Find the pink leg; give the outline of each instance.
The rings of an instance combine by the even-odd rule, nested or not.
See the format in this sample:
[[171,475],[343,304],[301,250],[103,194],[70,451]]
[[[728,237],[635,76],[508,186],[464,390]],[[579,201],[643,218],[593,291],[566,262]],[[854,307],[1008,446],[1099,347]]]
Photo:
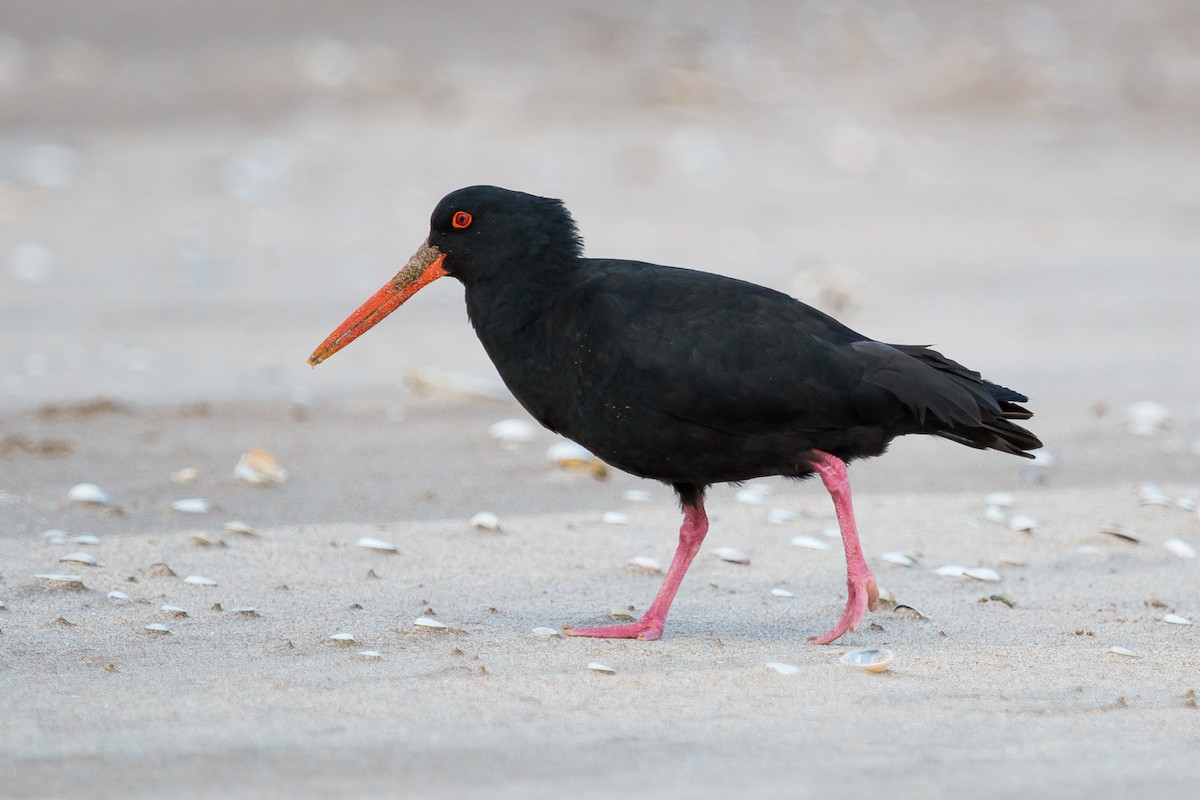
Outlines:
[[670,606],[689,566],[699,549],[706,535],[708,524],[701,497],[697,497],[694,503],[685,500],[684,509],[684,520],[680,529],[679,544],[660,590],[651,606],[639,620],[629,624],[591,628],[564,628],[564,633],[571,636],[607,638],[635,638],[645,640],[656,640],[661,637]]
[[876,610],[878,603],[878,592],[875,580],[864,559],[859,541],[853,512],[849,482],[845,463],[833,455],[820,451],[814,451],[816,456],[812,466],[820,476],[833,501],[843,540],[847,565],[848,601],[839,622],[828,632],[811,640],[817,644],[829,644],[848,631],[856,631],[867,609]]

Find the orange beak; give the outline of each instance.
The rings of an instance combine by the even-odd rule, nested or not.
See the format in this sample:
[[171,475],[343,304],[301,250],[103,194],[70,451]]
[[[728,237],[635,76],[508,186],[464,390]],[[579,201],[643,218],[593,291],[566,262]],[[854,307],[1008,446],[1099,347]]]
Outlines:
[[438,278],[448,274],[443,267],[445,256],[436,247],[425,242],[391,281],[379,290],[343,322],[314,352],[308,359],[309,365],[316,366],[360,336],[398,308],[420,289]]

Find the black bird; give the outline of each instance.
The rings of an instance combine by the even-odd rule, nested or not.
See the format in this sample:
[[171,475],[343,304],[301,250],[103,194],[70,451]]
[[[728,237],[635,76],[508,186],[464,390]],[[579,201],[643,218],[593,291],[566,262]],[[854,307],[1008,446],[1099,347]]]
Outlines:
[[709,527],[702,502],[708,485],[776,475],[799,479],[818,474],[833,500],[846,552],[849,597],[839,622],[813,641],[824,645],[857,628],[867,609],[876,607],[879,592],[859,545],[845,465],[853,459],[881,455],[894,437],[930,433],[968,446],[1026,456],[1041,444],[1035,435],[1010,421],[1029,419],[1025,396],[995,384],[927,347],[883,344],[786,295],[748,282],[698,271],[623,260],[585,258],[576,225],[561,201],[488,186],[473,186],[447,194],[432,213],[429,236],[405,267],[352,315],[308,359],[315,366],[368,330],[429,282],[448,275],[463,283],[469,319],[500,375],[517,400],[542,425],[573,440],[618,469],[673,486],[684,513],[677,550],[655,602],[637,622],[609,627],[566,629],[577,636],[653,639],[661,637],[670,604]]

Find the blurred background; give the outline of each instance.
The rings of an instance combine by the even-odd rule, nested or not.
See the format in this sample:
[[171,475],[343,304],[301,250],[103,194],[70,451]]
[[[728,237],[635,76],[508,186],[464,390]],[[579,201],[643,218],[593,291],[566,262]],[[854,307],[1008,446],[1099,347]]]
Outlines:
[[929,345],[1033,396],[1043,439],[1085,442],[1132,401],[1154,399],[1172,411],[1175,438],[1166,450],[1187,461],[1200,415],[1200,313],[1200,4],[1185,0],[1022,2],[573,2],[457,3],[6,0],[0,13],[0,412],[16,413],[99,398],[143,406],[200,402],[299,409],[369,408],[399,420],[414,368],[496,379],[467,322],[458,284],[441,280],[378,329],[314,373],[304,359],[332,328],[397,270],[426,235],[429,213],[442,195],[465,184],[490,183],[564,199],[579,223],[589,255],[650,260],[744,277],[803,297],[876,339]]

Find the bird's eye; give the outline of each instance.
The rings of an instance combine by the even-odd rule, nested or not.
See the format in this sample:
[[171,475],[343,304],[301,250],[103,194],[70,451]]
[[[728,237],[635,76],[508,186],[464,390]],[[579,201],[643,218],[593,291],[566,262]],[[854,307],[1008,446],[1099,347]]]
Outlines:
[[451,221],[452,227],[456,229],[465,229],[472,223],[472,216],[468,212],[462,211],[458,211],[454,213]]

